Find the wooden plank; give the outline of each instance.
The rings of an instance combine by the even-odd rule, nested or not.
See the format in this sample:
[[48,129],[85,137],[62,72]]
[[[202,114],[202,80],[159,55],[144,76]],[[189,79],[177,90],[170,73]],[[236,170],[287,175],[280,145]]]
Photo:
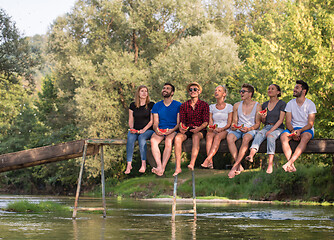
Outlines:
[[[304,153],[324,154],[326,153],[330,154],[334,153],[334,139],[314,139],[310,140]],[[229,151],[226,139],[224,139],[221,143],[218,151],[221,152],[225,153],[229,153]],[[189,139],[183,143],[183,151],[187,152],[191,152],[192,144],[191,140]],[[281,143],[279,139],[276,142],[276,153],[283,153]],[[261,144],[259,151],[257,152],[262,153],[266,153],[266,147],[267,143],[266,140]],[[201,141],[200,152],[206,152],[206,142],[203,138]],[[297,146],[300,142],[292,141],[294,140],[290,141],[290,145],[293,151],[294,151]],[[240,147],[241,143],[241,139],[239,139],[236,143],[238,150]]]
[[102,207],[79,207],[78,206],[77,211],[103,211],[106,210]]
[[92,144],[110,145],[126,145],[127,141],[128,140],[120,139],[86,139],[87,143]]
[[[61,161],[81,157],[83,153],[83,148],[86,140],[78,140],[70,142],[47,146],[11,153],[0,155],[0,172],[2,172],[24,168],[43,164],[47,163]],[[99,149],[98,145],[88,145],[87,151],[87,155],[92,155],[97,154]]]

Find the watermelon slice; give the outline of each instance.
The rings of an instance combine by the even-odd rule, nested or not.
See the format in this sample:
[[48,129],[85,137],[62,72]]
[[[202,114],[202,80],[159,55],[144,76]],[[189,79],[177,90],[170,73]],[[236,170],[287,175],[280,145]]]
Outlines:
[[166,134],[167,133],[169,129],[168,128],[166,129],[162,129],[158,128],[158,131],[164,134]]
[[240,129],[244,127],[244,124],[243,124],[239,126],[238,126],[234,124],[233,123],[233,127],[237,129]]
[[213,130],[217,128],[219,126],[216,124],[212,125],[208,125],[207,127],[208,129],[212,129]]
[[266,108],[263,110],[258,112],[260,115],[264,115],[268,110],[268,108]]
[[181,122],[180,125],[181,128],[186,131],[190,128],[188,127]]
[[133,129],[128,129],[130,132],[139,133],[139,130]]
[[292,137],[296,135],[296,134],[297,133],[293,132],[289,134],[288,137]]

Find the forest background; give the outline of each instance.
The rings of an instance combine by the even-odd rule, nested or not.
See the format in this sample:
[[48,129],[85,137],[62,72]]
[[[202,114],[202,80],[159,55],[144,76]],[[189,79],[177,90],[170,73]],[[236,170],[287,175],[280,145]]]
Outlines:
[[[334,138],[333,108],[334,44],[334,2],[329,0],[202,0],[78,0],[71,11],[55,20],[47,34],[30,37],[22,36],[11,19],[4,10],[0,9],[0,154],[12,152],[79,139],[94,138],[127,138],[128,107],[138,85],[147,85],[152,101],[161,101],[161,88],[165,82],[172,82],[176,87],[174,99],[182,102],[187,99],[186,86],[189,82],[198,81],[203,87],[202,99],[210,104],[216,102],[213,95],[216,85],[225,84],[229,92],[226,102],[233,104],[239,100],[239,89],[243,83],[251,83],[256,89],[254,99],[261,103],[267,100],[267,87],[274,82],[282,87],[282,99],[287,102],[292,99],[293,89],[296,80],[304,80],[311,86],[307,97],[316,103],[315,138]],[[22,193],[50,193],[65,194],[74,191],[78,175],[80,159],[50,164],[0,174],[0,183],[3,191]],[[125,158],[125,147],[113,147],[106,150],[105,156],[107,160],[105,168],[107,180],[116,183],[124,178]],[[100,180],[100,165],[98,160],[90,159],[87,163],[85,178],[86,186],[98,184]],[[306,155],[297,162],[328,168],[332,166],[331,156]],[[284,158],[277,158],[283,163]]]

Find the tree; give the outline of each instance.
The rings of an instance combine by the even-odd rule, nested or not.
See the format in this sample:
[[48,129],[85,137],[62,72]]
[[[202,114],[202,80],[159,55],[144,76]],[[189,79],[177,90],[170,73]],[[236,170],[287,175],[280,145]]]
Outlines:
[[[334,59],[333,52],[334,34],[332,21],[333,17],[333,8],[328,1],[298,1],[293,3],[287,2],[285,10],[285,14],[281,17],[278,12],[273,12],[266,14],[253,24],[262,29],[266,29],[271,26],[270,31],[245,31],[240,42],[243,42],[241,52],[243,52],[244,64],[239,70],[235,78],[240,82],[249,82],[256,86],[258,91],[255,96],[261,103],[266,98],[265,93],[268,85],[272,83],[276,83],[282,87],[282,96],[285,101],[289,101],[292,97],[292,90],[296,80],[304,80],[310,85],[310,91],[307,97],[314,101],[318,111],[315,124],[316,136],[327,138],[334,135],[332,130],[333,123],[332,109],[333,103],[333,70]],[[328,106],[326,109],[322,106]]]
[[26,81],[30,84],[34,85],[31,68],[35,66],[38,62],[38,57],[34,57],[31,53],[31,48],[25,38],[21,37],[19,31],[4,10],[0,8],[0,73],[5,77],[15,83],[19,82],[18,76],[23,76]]
[[160,98],[159,94],[162,86],[165,82],[170,82],[176,85],[175,100],[184,101],[189,98],[184,88],[189,82],[196,81],[204,87],[201,97],[209,102],[214,101],[213,95],[215,87],[220,84],[231,85],[227,78],[233,73],[233,69],[237,67],[240,63],[237,54],[237,47],[232,38],[214,30],[210,30],[200,36],[190,37],[180,40],[179,44],[172,46],[167,53],[162,54],[152,63],[151,78],[153,89],[156,99]]

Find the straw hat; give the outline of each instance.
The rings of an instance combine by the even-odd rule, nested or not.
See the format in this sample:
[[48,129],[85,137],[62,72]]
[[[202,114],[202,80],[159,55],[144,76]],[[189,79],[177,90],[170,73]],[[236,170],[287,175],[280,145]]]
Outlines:
[[187,85],[187,91],[189,91],[190,86],[197,86],[197,87],[200,91],[201,93],[202,91],[202,87],[198,84],[200,83],[194,82],[193,82]]

